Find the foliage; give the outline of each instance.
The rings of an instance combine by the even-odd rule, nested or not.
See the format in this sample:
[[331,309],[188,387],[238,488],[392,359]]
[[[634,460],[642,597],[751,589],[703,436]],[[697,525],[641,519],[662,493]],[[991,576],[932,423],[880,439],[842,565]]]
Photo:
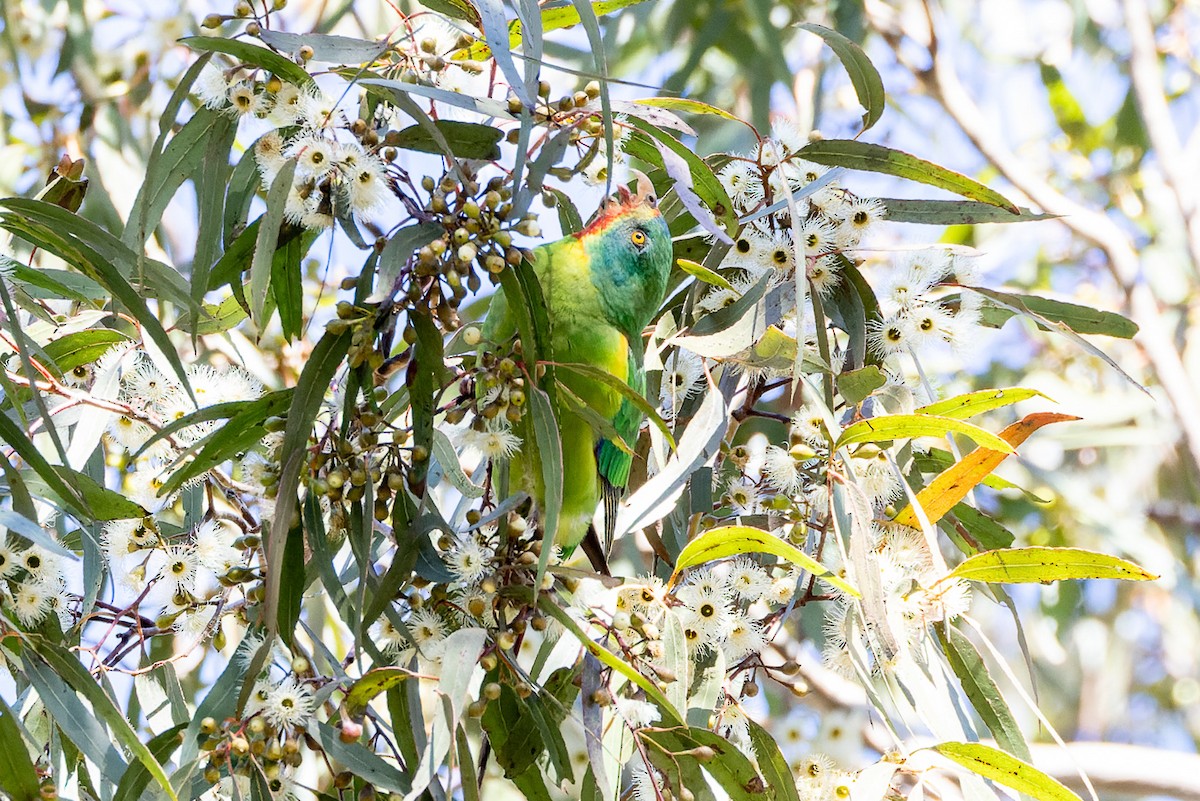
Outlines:
[[[1010,602],[1004,584],[1156,578],[1133,561],[1090,548],[1016,544],[1021,521],[985,492],[1021,489],[992,472],[1044,426],[1074,421],[1033,389],[1000,386],[944,396],[930,365],[969,364],[985,329],[1018,315],[1121,370],[1086,334],[1130,339],[1139,327],[1119,313],[990,286],[973,251],[923,238],[918,248],[875,246],[887,223],[963,225],[1047,219],[973,177],[872,139],[885,111],[885,84],[845,11],[796,30],[828,45],[862,111],[845,137],[817,137],[804,119],[769,118],[758,90],[744,119],[723,103],[676,97],[688,75],[632,101],[604,47],[608,33],[646,11],[636,1],[506,6],[496,0],[430,0],[426,9],[392,10],[377,39],[332,33],[339,11],[299,34],[284,32],[285,4],[236,3],[232,15],[210,14],[175,69],[160,55],[121,81],[140,117],[108,122],[139,148],[138,185],[117,203],[113,177],[65,156],[30,197],[1,200],[5,505],[0,511],[0,653],[11,677],[0,703],[0,789],[12,797],[331,798],[673,798],[912,798],[952,776],[967,796],[999,797],[999,785],[1040,800],[1078,797],[1035,765],[1021,720],[1043,714],[989,672],[1013,673],[969,610]],[[640,343],[649,384],[645,398],[596,368],[556,362],[546,303],[529,263],[544,228],[577,234],[593,204],[618,189],[623,163],[647,172],[675,241],[670,291]],[[615,576],[600,576],[553,545],[561,488],[560,419],[578,414],[605,437],[612,424],[572,390],[567,375],[606,384],[650,418],[637,438],[631,487],[616,516]],[[817,714],[821,730],[791,737],[763,714],[809,692],[798,662],[821,654],[826,672],[863,692],[892,740],[869,756],[841,746],[834,712]],[[959,199],[879,199],[857,189],[877,173],[957,195]],[[74,8],[59,72],[89,76],[83,11]],[[497,285],[514,311],[515,334],[489,341],[480,318]],[[718,12],[698,33],[711,46],[737,51],[753,36]],[[33,56],[32,3],[4,13],[10,48]],[[575,24],[595,63],[578,65],[561,52]],[[792,75],[772,30],[767,82]],[[518,452],[541,465],[537,489],[510,468]],[[766,0],[752,4],[756,26],[775,16]],[[704,153],[740,135],[749,148]],[[701,25],[678,6],[670,25]],[[171,93],[155,95],[150,70]]]

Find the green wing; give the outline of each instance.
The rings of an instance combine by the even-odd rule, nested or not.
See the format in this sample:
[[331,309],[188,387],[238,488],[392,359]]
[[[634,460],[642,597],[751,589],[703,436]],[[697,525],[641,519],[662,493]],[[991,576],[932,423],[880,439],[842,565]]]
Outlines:
[[[602,482],[605,526],[604,539],[605,553],[610,549],[615,531],[617,508],[629,479],[633,458],[631,454],[624,451],[608,438],[602,438],[596,447],[597,466]],[[630,449],[634,448],[643,417],[642,412],[626,398],[623,397],[612,426]],[[636,348],[629,348],[629,386],[643,396],[645,392],[645,378],[640,356]]]

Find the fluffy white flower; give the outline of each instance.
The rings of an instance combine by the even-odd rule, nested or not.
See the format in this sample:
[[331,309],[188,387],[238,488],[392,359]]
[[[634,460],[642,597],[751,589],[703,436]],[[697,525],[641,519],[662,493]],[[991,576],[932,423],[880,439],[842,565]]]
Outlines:
[[653,704],[646,701],[622,697],[618,697],[615,701],[617,711],[630,727],[635,729],[647,727],[659,720],[660,714],[658,708]]
[[732,201],[744,209],[751,208],[761,201],[764,193],[762,179],[757,167],[753,162],[739,158],[735,158],[726,165],[718,172],[717,177],[721,184]]
[[468,585],[475,584],[487,574],[491,567],[491,560],[494,554],[491,548],[483,544],[474,536],[469,536],[456,541],[445,558],[449,571],[454,574],[456,583]]
[[267,103],[265,96],[258,92],[253,83],[244,81],[231,85],[226,93],[229,105],[228,112],[235,117],[249,117],[256,116],[266,111]]
[[201,71],[193,87],[197,95],[207,108],[215,110],[224,106],[228,103],[229,82],[226,77],[224,72],[209,62]]
[[297,681],[295,677],[288,677],[270,691],[265,706],[265,714],[268,720],[280,728],[288,729],[307,724],[311,717],[315,708],[315,700],[309,688]]
[[766,645],[766,641],[763,630],[760,624],[743,615],[737,615],[730,626],[727,638],[722,644],[727,664],[736,664],[750,655],[759,653]]
[[742,556],[734,560],[731,564],[727,580],[729,586],[739,599],[751,602],[761,599],[771,588],[771,579],[768,573],[760,566],[747,557]]
[[911,330],[911,320],[902,314],[894,314],[884,318],[875,317],[868,321],[867,330],[867,344],[872,353],[882,358],[905,351],[912,343],[914,339]]
[[769,484],[781,492],[788,494],[794,494],[801,490],[805,481],[805,476],[800,470],[799,466],[788,450],[776,445],[769,445],[766,450],[762,468],[764,476]]
[[365,154],[352,165],[343,169],[347,192],[351,210],[361,218],[369,220],[385,207],[394,196],[389,186],[384,163],[376,156]]

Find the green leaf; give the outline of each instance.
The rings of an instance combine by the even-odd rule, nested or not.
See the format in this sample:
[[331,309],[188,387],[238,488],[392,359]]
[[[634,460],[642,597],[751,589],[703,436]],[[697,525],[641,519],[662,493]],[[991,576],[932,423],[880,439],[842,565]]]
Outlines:
[[888,378],[876,365],[869,365],[859,369],[838,374],[836,378],[837,387],[839,392],[848,404],[857,405],[870,396],[873,392],[886,384]]
[[334,374],[341,366],[351,341],[350,332],[338,334],[326,333],[316,344],[297,382],[287,414],[287,424],[279,452],[283,454],[276,500],[276,510],[270,530],[263,541],[268,559],[265,596],[260,621],[273,629],[276,619],[282,569],[282,554],[286,536],[291,528],[291,518],[296,515],[300,474],[308,458],[307,443],[316,417]]
[[983,324],[992,327],[999,327],[1016,313],[1024,313],[1043,323],[1038,317],[1061,323],[1078,334],[1095,334],[1130,339],[1137,334],[1139,328],[1137,324],[1118,313],[1100,310],[1077,304],[1031,295],[999,292],[994,290],[970,287],[975,291],[993,300],[999,301],[1012,308],[985,306],[983,314]]
[[469,498],[478,498],[484,495],[485,489],[473,483],[463,470],[453,446],[446,434],[436,429],[433,433],[433,456],[437,461],[442,470],[443,474],[460,493]]
[[1037,396],[1047,398],[1044,394],[1036,390],[1025,388],[1007,388],[1005,389],[989,389],[968,393],[932,403],[914,410],[914,413],[957,419],[966,419],[981,413],[1013,404]]
[[289,648],[293,646],[294,630],[300,618],[304,590],[307,585],[305,578],[305,541],[301,519],[298,515],[284,545],[280,598],[278,606],[278,633]]
[[49,489],[59,497],[64,504],[83,519],[92,519],[78,489],[64,481],[55,466],[52,466],[34,445],[31,439],[6,415],[0,413],[0,439],[10,446],[45,483]]
[[1006,454],[1015,453],[1014,447],[998,436],[984,429],[951,417],[939,417],[923,414],[901,414],[897,415],[884,415],[859,421],[843,430],[835,445],[835,450],[851,444],[866,442],[877,442],[926,436],[940,437],[950,433],[957,433],[965,435],[981,446]]
[[677,259],[678,266],[686,273],[705,283],[727,289],[733,289],[732,285],[722,276],[718,273],[697,262],[687,259]]
[[970,639],[952,626],[934,626],[952,670],[958,678],[965,694],[992,734],[994,739],[1008,752],[1025,761],[1031,761],[1029,749],[1023,734],[1000,690],[992,678],[982,658]]
[[712,749],[715,753],[712,759],[700,764],[727,793],[731,801],[764,801],[776,796],[765,791],[764,782],[749,759],[728,740],[707,729],[692,726],[663,729],[645,729],[639,732],[639,736],[653,743],[655,747],[645,748],[646,753],[669,777],[675,774],[674,762],[678,761],[697,762],[696,758],[689,753],[694,749],[704,747]]
[[774,794],[776,801],[800,801],[794,774],[774,737],[756,722],[748,719],[750,738],[759,768]]
[[221,333],[232,329],[248,318],[246,311],[238,302],[236,297],[231,295],[218,304],[200,303],[199,322],[193,322],[193,316],[191,312],[181,315],[176,325],[180,330],[202,336]]
[[593,640],[549,595],[539,595],[538,606],[547,615],[555,619],[576,638],[578,642],[582,645],[601,662],[616,671],[644,691],[647,698],[658,705],[665,716],[670,718],[670,723],[682,723],[684,719],[680,712],[654,683],[630,665],[620,656],[615,654],[603,645]]
[[[221,111],[200,107],[161,150],[153,150],[147,162],[145,179],[139,189],[131,208],[122,241],[129,247],[139,251],[158,226],[167,207],[181,185],[191,177],[200,181],[201,163],[216,157],[221,157],[226,173],[228,169],[229,152],[237,127],[237,121]],[[218,188],[223,194],[224,182]]]
[[0,789],[14,801],[40,801],[38,776],[21,731],[21,727],[14,712],[4,699],[0,696]]
[[545,362],[559,369],[578,374],[599,382],[616,392],[635,406],[654,425],[659,429],[672,449],[677,446],[670,428],[652,404],[641,394],[609,372],[591,365],[576,363]]
[[767,329],[766,315],[758,306],[767,290],[772,276],[765,275],[736,301],[728,306],[702,317],[683,333],[672,338],[671,342],[700,355],[718,358],[728,357],[751,346],[760,339]]
[[1020,211],[1013,203],[1000,194],[973,179],[907,153],[879,145],[851,140],[828,139],[812,142],[802,147],[798,153],[801,157],[819,164],[888,174],[945,189],[965,197],[1009,210],[1016,215]]
[[652,97],[636,99],[632,102],[640,105],[699,114],[717,116],[732,121],[748,124],[743,120],[729,112],[704,102],[680,97]]
[[724,188],[707,163],[690,148],[653,124],[635,117],[629,117],[629,121],[654,147],[656,151],[635,147],[636,136],[627,143],[628,152],[652,163],[661,164],[673,183],[675,192],[698,223],[723,242],[730,243],[731,237],[739,228],[736,211]]
[[263,316],[272,275],[273,262],[285,213],[287,198],[291,189],[296,168],[296,159],[286,160],[275,177],[267,194],[266,203],[267,209],[260,219],[250,271],[250,288],[248,300],[250,305],[250,316],[257,326],[260,333],[265,330],[266,322]]
[[968,555],[982,551],[1010,547],[1015,540],[1015,535],[994,519],[970,506],[960,502],[954,506],[941,522],[953,526],[950,530],[970,548],[964,551]]
[[[142,294],[132,287],[117,265],[131,269],[131,252],[114,237],[83,218],[75,216],[56,206],[15,198],[0,201],[0,206],[12,209],[16,215],[0,214],[0,225],[31,242],[49,250],[83,271],[111,292],[114,299],[124,306],[163,353],[183,385],[190,392],[190,385],[177,349],[170,340],[157,316],[149,311]],[[145,267],[157,266],[181,282],[179,275],[160,263],[146,260]],[[176,287],[173,291],[182,295],[182,306],[188,305],[187,290]],[[171,289],[171,284],[165,279],[158,288],[163,291]],[[50,234],[49,240],[41,234]]]
[[991,204],[975,201],[897,199],[889,198],[878,198],[885,207],[884,219],[895,222],[934,225],[955,225],[1024,222],[1051,219],[1056,219],[1058,215],[1039,213],[1017,206],[1017,213]]
[[[475,123],[450,120],[434,120],[433,125],[441,132],[453,155],[460,158],[492,161],[501,158],[499,143],[504,135],[501,130],[491,126]],[[442,155],[444,149],[434,138],[430,131],[418,124],[399,131],[396,147],[417,151]]]
[[209,420],[228,420],[193,446],[200,449],[194,456],[175,468],[159,492],[160,496],[166,496],[180,488],[187,482],[226,461],[245,452],[259,443],[267,434],[264,424],[267,418],[282,415],[294,397],[289,389],[273,392],[251,401],[236,401],[203,408],[162,428],[157,434],[170,433],[179,428]]
[[65,466],[55,465],[53,469],[60,476],[78,490],[86,512],[84,519],[99,521],[130,519],[140,519],[148,514],[147,510],[123,495],[100,484],[88,475]]
[[543,514],[544,535],[546,540],[543,544],[543,551],[549,548],[556,541],[563,494],[563,474],[562,451],[558,425],[553,405],[548,394],[538,386],[532,386],[527,394],[529,401],[528,410],[535,439],[544,487],[542,505],[539,511]]
[[537,724],[526,702],[519,698],[509,684],[502,683],[500,697],[488,703],[482,718],[482,725],[487,734],[506,778],[515,783],[529,801],[551,801],[544,778],[536,763],[545,750]]
[[374,279],[374,291],[366,298],[370,302],[381,302],[392,295],[397,288],[397,282],[411,256],[445,230],[439,223],[417,223],[399,229],[390,237],[379,256],[378,271]]
[[388,47],[387,41],[372,41],[339,35],[315,33],[298,34],[264,29],[260,31],[258,38],[276,50],[284,51],[295,56],[302,47],[309,47],[313,51],[308,61],[354,65],[374,62]]
[[837,31],[812,23],[802,23],[795,26],[801,29],[820,36],[835,53],[848,73],[860,104],[865,110],[863,117],[863,130],[869,129],[878,121],[884,111],[885,103],[884,87],[880,75],[861,47],[855,42]]
[[1055,779],[1041,772],[1028,763],[997,749],[977,743],[944,742],[930,749],[975,773],[1040,801],[1082,801],[1077,795]]
[[[171,801],[179,801],[162,766],[132,728],[124,713],[102,689],[91,675],[80,663],[73,653],[39,636],[27,635],[27,643],[45,663],[48,670],[66,682],[89,702],[92,710],[89,716],[93,721],[97,719],[103,720],[108,727],[113,739],[122,746],[141,763]],[[32,660],[26,660],[24,664],[28,670]],[[117,776],[115,781],[120,782],[121,776]]]
[[[141,796],[153,777],[142,763],[134,763],[129,766],[116,789],[113,801],[137,801]],[[165,764],[171,755],[183,743],[183,733],[188,724],[179,724],[153,737],[146,746],[159,763]]]
[[104,299],[108,296],[103,287],[84,274],[61,270],[36,268],[25,265],[6,256],[0,256],[0,265],[16,284],[22,285],[31,296],[41,298],[59,298],[89,303]]
[[[114,740],[101,724],[98,714],[94,714],[84,706],[70,685],[57,675],[57,671],[40,659],[30,648],[23,656],[21,662],[24,674],[42,702],[49,717],[69,742],[98,767],[104,778],[115,787],[128,768]],[[89,675],[86,681],[99,690]]]
[[129,337],[115,329],[94,328],[68,334],[50,342],[44,346],[45,353],[53,360],[53,364],[47,366],[57,370],[59,375],[67,374],[75,368],[94,362],[114,347],[131,341]]
[[770,532],[746,526],[723,526],[705,532],[688,543],[679,554],[671,578],[671,583],[675,582],[683,571],[689,568],[712,561],[746,553],[768,553],[795,564],[819,579],[854,597],[861,597],[859,591],[852,585],[827,569],[814,559]]
[[342,741],[337,731],[327,723],[318,722],[316,726],[316,738],[320,744],[322,751],[338,764],[349,770],[356,776],[381,790],[393,793],[406,794],[411,790],[412,784],[410,778],[391,764],[381,758],[371,749],[360,742],[346,743]]
[[372,77],[358,78],[362,71],[358,69],[339,72],[348,79],[357,79],[359,84],[371,92],[390,101],[399,103],[406,95],[415,95],[442,102],[486,116],[509,120],[515,119],[504,104],[498,101],[486,98],[479,98],[437,87],[376,77],[371,73],[366,73]]
[[1110,555],[1077,548],[1032,546],[988,551],[967,558],[950,572],[943,580],[954,578],[992,583],[1046,583],[1060,580],[1083,579],[1108,579],[1142,581],[1159,578],[1132,562]]
[[316,87],[316,82],[306,70],[280,54],[253,44],[243,39],[193,36],[182,39],[178,42],[198,52],[218,52],[233,56],[240,61],[263,68],[283,80],[303,88]]
[[363,714],[372,699],[398,685],[403,681],[415,677],[407,669],[391,666],[371,669],[351,685],[346,694],[345,705],[347,712],[352,718],[357,718]]

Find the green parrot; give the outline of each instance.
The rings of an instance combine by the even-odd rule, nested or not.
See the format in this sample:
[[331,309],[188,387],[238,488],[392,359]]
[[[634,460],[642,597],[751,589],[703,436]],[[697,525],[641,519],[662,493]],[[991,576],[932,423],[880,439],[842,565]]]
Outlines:
[[[658,209],[650,181],[639,173],[636,194],[620,186],[617,197],[608,199],[584,230],[533,250],[532,265],[542,291],[550,327],[550,361],[588,365],[606,371],[643,395],[645,391],[642,332],[663,301],[671,266],[672,248],[670,231]],[[562,504],[555,540],[567,556],[582,543],[595,569],[607,573],[606,556],[613,536],[617,506],[630,474],[632,456],[596,430],[583,416],[560,400],[558,408],[563,468]],[[556,379],[608,422],[632,450],[644,415],[617,390],[579,373],[559,369]],[[516,323],[502,288],[493,296],[482,332],[486,342],[503,343],[515,333]],[[530,493],[539,507],[543,506],[544,488],[537,460],[525,458],[518,452],[510,459],[510,480]],[[605,540],[602,546],[591,522],[602,499],[605,513]],[[532,433],[524,419],[515,429],[529,449]]]

